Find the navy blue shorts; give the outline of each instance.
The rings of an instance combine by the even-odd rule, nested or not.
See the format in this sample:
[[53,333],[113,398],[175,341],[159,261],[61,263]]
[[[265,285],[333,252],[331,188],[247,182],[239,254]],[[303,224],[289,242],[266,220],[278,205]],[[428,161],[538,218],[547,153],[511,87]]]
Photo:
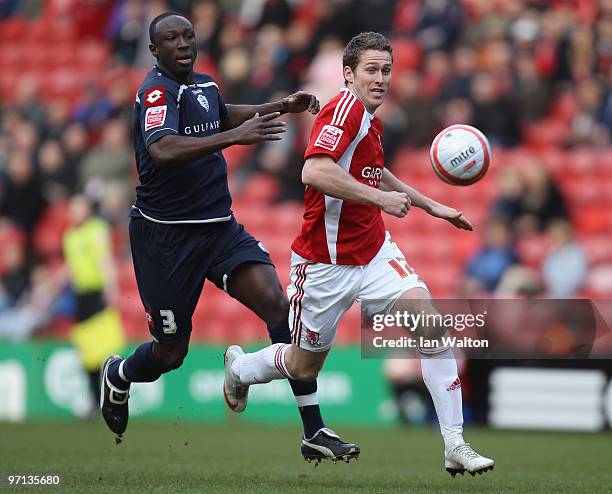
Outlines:
[[216,286],[227,291],[227,280],[235,268],[246,262],[253,262],[274,265],[260,242],[254,238],[233,218],[226,222],[203,224],[159,224],[143,218],[131,217],[129,231],[133,262],[139,291],[149,324],[149,332],[159,342],[172,343],[183,339],[190,334],[192,327],[191,320],[206,278],[214,282]]

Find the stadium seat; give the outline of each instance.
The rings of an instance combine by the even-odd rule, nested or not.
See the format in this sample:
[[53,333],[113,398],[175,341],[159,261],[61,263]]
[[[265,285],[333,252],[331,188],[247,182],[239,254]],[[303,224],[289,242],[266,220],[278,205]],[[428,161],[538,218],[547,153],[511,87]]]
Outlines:
[[522,134],[528,147],[534,150],[540,150],[549,147],[558,147],[562,145],[565,140],[568,130],[566,125],[561,121],[551,118],[547,118],[537,122],[526,124],[522,132]]
[[576,229],[579,234],[588,235],[610,232],[612,228],[612,217],[608,205],[602,204],[601,205],[581,206],[574,216],[576,225]]
[[416,41],[409,39],[395,39],[392,41],[393,45],[393,62],[394,70],[398,73],[405,71],[409,71],[418,69],[421,59],[421,50],[420,45]]
[[258,173],[249,177],[246,184],[239,194],[235,194],[236,199],[245,203],[249,202],[254,206],[260,204],[268,204],[271,200],[279,191],[279,183],[276,178],[262,173]]
[[12,248],[24,249],[26,242],[26,236],[24,232],[7,220],[0,220],[0,276],[3,275],[5,267],[4,263],[5,261],[5,251]]
[[593,235],[579,236],[578,240],[584,249],[588,259],[591,264],[596,264],[606,262],[612,262],[612,235],[608,234]]
[[599,296],[609,298],[612,294],[612,263],[604,263],[592,267],[589,271],[585,284],[585,289]]

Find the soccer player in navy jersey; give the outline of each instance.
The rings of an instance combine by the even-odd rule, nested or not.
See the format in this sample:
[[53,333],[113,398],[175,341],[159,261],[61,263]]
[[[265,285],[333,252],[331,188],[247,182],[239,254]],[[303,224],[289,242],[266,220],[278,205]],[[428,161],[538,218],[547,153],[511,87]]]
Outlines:
[[[130,382],[154,382],[164,373],[180,367],[188,351],[192,317],[206,277],[258,315],[267,325],[272,342],[291,342],[288,321],[288,304],[268,253],[233,217],[227,179],[227,166],[221,151],[228,146],[278,140],[286,129],[285,123],[275,119],[283,113],[309,111],[316,115],[320,104],[314,96],[300,91],[279,101],[261,105],[225,105],[216,84],[209,75],[192,72],[196,54],[196,41],[193,26],[187,19],[177,14],[165,13],[155,18],[149,28],[151,53],[157,61],[138,91],[133,113],[133,137],[140,183],[132,209],[129,230],[135,273],[153,341],[140,345],[128,359],[110,356],[102,367],[101,411],[107,424],[120,441],[128,423],[128,395]],[[304,425],[304,436],[309,438],[325,427],[318,406],[316,382],[290,381]],[[356,447],[334,436],[327,439],[325,446],[334,455]]]

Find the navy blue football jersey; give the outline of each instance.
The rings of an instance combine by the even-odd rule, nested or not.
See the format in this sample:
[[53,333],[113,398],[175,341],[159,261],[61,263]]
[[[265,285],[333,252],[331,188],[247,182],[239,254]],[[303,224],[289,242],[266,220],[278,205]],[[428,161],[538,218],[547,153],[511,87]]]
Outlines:
[[229,220],[231,216],[231,199],[227,182],[227,165],[220,150],[193,161],[168,165],[161,165],[155,162],[147,150],[152,143],[169,134],[194,137],[206,137],[219,133],[222,120],[227,116],[227,110],[221,98],[217,84],[208,75],[193,73],[194,84],[185,85],[175,80],[154,65],[139,89],[133,111],[132,125],[136,160],[140,183],[136,190],[136,199],[131,215],[144,217],[153,221],[165,223],[200,223]]

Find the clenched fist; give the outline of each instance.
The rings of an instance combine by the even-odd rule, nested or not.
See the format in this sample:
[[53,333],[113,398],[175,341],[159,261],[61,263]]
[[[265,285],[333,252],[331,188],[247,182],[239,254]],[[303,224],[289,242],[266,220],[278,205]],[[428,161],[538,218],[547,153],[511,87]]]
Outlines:
[[319,102],[315,96],[309,93],[303,91],[299,91],[282,99],[281,103],[283,112],[288,113],[299,113],[307,110],[314,115],[315,115],[319,112],[320,106]]

